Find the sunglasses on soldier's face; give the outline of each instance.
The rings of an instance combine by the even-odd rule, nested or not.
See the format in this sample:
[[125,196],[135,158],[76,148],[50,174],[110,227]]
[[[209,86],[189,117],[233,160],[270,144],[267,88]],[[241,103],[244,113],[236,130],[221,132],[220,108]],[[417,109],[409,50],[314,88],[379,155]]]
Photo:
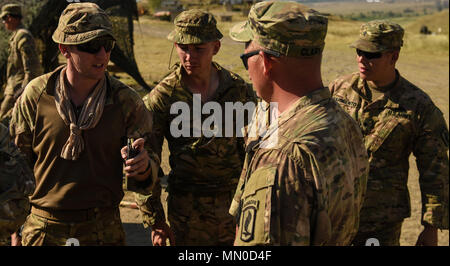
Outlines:
[[95,39],[86,43],[76,45],[76,46],[79,51],[86,52],[91,54],[95,54],[99,52],[103,46],[105,50],[105,52],[109,52],[113,49],[115,45],[115,41],[112,39]]
[[366,58],[367,59],[371,60],[372,59],[377,59],[381,57],[382,55],[382,53],[380,52],[368,52],[357,49],[356,50],[358,56],[362,56]]
[[277,57],[280,57],[280,54],[277,52],[272,51],[268,50],[257,50],[247,53],[241,54],[240,57],[243,63],[246,70],[248,70],[248,59],[253,56],[259,54],[260,51],[262,51],[267,54]]

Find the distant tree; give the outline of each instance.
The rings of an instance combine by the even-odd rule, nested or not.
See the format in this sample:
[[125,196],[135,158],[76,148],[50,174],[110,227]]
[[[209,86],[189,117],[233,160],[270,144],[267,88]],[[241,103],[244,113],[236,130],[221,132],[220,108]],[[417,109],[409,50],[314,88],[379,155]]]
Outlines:
[[406,10],[405,8],[403,12],[406,13],[415,13],[413,12],[415,11],[410,8],[406,8]]

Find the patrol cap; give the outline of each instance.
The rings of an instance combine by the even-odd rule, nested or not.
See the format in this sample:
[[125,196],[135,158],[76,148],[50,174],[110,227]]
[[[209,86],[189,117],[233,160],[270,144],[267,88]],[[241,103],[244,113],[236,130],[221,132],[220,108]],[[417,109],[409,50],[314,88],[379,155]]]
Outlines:
[[248,20],[235,25],[230,31],[230,37],[234,40],[240,42],[248,42],[253,40],[266,49],[277,52],[283,55],[295,57],[307,57],[322,53],[325,43],[324,42],[327,30],[328,19],[320,13],[301,4],[294,2],[266,1],[268,2],[260,2],[252,6],[249,12]]
[[60,17],[58,26],[51,38],[57,43],[69,45],[73,45],[85,43],[97,38],[105,36],[109,36],[114,39],[115,39],[112,32],[112,25],[106,13],[97,4],[87,2],[83,3],[70,3],[62,13]]
[[6,15],[10,15],[22,17],[21,6],[17,4],[5,4],[1,9],[1,11],[0,18],[4,18]]
[[399,25],[386,20],[375,20],[366,23],[361,26],[360,31],[359,39],[354,42],[350,47],[359,49],[360,50],[368,52],[380,52],[392,50],[396,49],[400,49],[403,44],[404,29]]
[[181,44],[197,44],[209,42],[219,40],[223,37],[222,33],[217,29],[216,24],[216,20],[212,14],[196,9],[191,9],[181,13],[175,18],[174,22],[175,28],[167,37],[170,41]]

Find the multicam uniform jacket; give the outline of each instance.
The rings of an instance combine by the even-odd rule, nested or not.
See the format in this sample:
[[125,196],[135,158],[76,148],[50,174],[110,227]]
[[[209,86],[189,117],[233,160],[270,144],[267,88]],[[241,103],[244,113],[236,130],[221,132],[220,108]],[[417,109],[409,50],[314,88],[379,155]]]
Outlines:
[[[239,178],[244,158],[244,141],[243,137],[237,137],[235,127],[233,131],[233,137],[207,137],[203,135],[196,137],[194,131],[199,129],[194,128],[193,100],[194,96],[183,83],[181,76],[183,71],[181,66],[177,66],[174,71],[164,78],[144,99],[147,108],[154,113],[154,130],[152,146],[157,154],[161,154],[164,137],[167,139],[170,152],[169,160],[171,169],[168,180],[169,194],[173,191],[181,191],[195,193],[200,193],[204,195],[214,195],[219,192],[229,192],[231,197]],[[213,61],[214,67],[219,71],[219,86],[210,100],[219,104],[222,110],[226,110],[225,103],[229,102],[233,103],[240,102],[244,104],[248,102],[255,102],[256,97],[250,86],[236,74],[229,72]],[[172,113],[170,109],[178,103],[188,104],[190,112],[188,121],[184,121],[189,128],[190,137],[174,137],[171,133],[171,125],[179,115],[179,113]],[[159,200],[159,193],[148,197],[137,199],[142,211],[144,220],[151,224],[158,218],[164,218],[163,213],[158,210],[152,210],[146,206],[146,202]],[[222,112],[222,136],[226,136],[225,113]],[[210,115],[203,115],[201,117],[201,125]],[[237,124],[233,118],[233,125]],[[203,108],[205,103],[201,103]]]
[[367,188],[367,194],[361,214],[361,223],[381,223],[398,222],[411,215],[410,200],[407,184],[410,154],[414,154],[419,172],[419,180],[422,197],[422,224],[429,224],[442,229],[448,229],[448,196],[449,190],[448,183],[449,177],[448,152],[448,129],[442,113],[434,104],[428,95],[420,89],[405,79],[397,72],[398,79],[391,89],[378,98],[372,100],[367,96],[369,88],[367,82],[361,79],[358,73],[339,78],[329,86],[334,99],[358,122],[362,130],[370,163],[370,170]]
[[[261,137],[248,137],[244,167],[233,202],[229,212],[237,218],[239,227],[235,244],[240,245],[348,245],[357,232],[359,220],[359,213],[365,191],[368,169],[367,155],[363,145],[362,135],[358,126],[339,106],[332,98],[327,88],[322,88],[301,98],[278,117],[278,123],[272,122],[266,134]],[[258,109],[256,113],[266,111]],[[256,120],[252,120],[251,128]]]

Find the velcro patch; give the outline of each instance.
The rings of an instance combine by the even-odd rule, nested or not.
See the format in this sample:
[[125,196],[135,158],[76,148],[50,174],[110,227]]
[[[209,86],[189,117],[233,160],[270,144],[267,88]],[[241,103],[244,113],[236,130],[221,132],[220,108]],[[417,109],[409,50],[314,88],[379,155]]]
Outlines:
[[241,225],[240,223],[241,232],[240,239],[245,242],[250,242],[254,237],[255,222],[257,210],[258,209],[259,201],[255,200],[250,200],[246,202],[245,202],[242,214]]

